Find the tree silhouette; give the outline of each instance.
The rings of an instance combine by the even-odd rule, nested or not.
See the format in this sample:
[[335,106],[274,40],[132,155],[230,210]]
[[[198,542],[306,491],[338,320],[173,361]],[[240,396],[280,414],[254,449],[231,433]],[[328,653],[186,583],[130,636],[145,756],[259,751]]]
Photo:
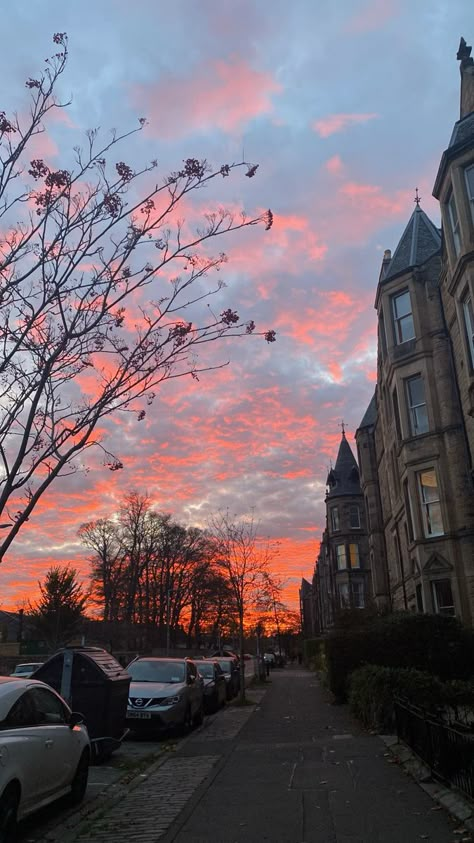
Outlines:
[[68,643],[80,630],[83,621],[85,607],[88,599],[77,579],[77,571],[73,568],[57,566],[50,568],[46,575],[44,583],[39,583],[41,598],[35,605],[30,605],[28,613],[33,626],[39,638],[46,641],[51,648],[57,648]]
[[[86,451],[93,445],[102,448],[104,465],[114,471],[123,467],[119,454],[112,453],[101,440],[98,423],[112,412],[129,411],[142,421],[160,385],[171,378],[190,376],[199,381],[199,373],[226,365],[224,360],[198,359],[199,347],[225,338],[258,333],[253,319],[244,320],[229,306],[214,314],[208,300],[226,286],[221,280],[211,283],[208,276],[224,267],[226,254],[207,251],[219,236],[260,224],[269,230],[274,219],[270,210],[251,217],[220,208],[206,212],[196,224],[183,217],[193,195],[242,167],[249,178],[255,175],[256,165],[243,162],[211,168],[206,161],[188,157],[175,171],[158,178],[156,160],[136,170],[119,158],[116,147],[142,130],[147,120],[141,118],[137,129],[102,140],[99,130],[89,130],[85,150],[75,146],[72,169],[54,169],[43,159],[31,158],[31,142],[44,131],[44,120],[69,104],[57,100],[55,89],[68,61],[67,34],[58,32],[53,38],[57,52],[47,60],[44,72],[26,82],[31,98],[29,118],[0,114],[0,489],[0,561],[41,497],[57,477],[83,469]],[[275,340],[274,330],[261,332],[268,343]]]

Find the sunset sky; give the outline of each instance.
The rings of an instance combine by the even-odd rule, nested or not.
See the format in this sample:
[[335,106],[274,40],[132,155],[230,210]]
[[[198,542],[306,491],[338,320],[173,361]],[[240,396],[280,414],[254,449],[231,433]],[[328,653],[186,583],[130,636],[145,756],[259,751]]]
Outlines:
[[[260,165],[255,179],[245,179],[239,171],[206,194],[206,206],[242,208],[253,214],[270,207],[276,218],[271,232],[259,227],[230,236],[223,246],[230,259],[222,274],[227,285],[215,306],[235,308],[243,318],[254,319],[259,329],[275,328],[278,342],[268,346],[261,337],[245,337],[210,349],[213,363],[231,361],[228,367],[201,377],[165,383],[147,418],[139,424],[133,416],[111,417],[104,426],[104,442],[124,463],[123,471],[108,472],[99,453],[88,455],[90,470],[59,481],[46,495],[0,567],[0,606],[13,609],[37,592],[37,583],[52,563],[73,563],[87,578],[87,557],[76,536],[82,522],[117,512],[121,497],[132,488],[148,494],[157,510],[169,512],[185,523],[205,527],[209,516],[221,508],[241,516],[253,510],[262,534],[281,540],[275,568],[287,582],[286,598],[295,607],[300,576],[311,577],[324,523],[325,480],[331,459],[335,460],[344,419],[350,444],[374,389],[376,361],[375,290],[384,249],[394,249],[414,207],[415,187],[419,188],[421,206],[438,226],[440,213],[431,193],[438,164],[459,114],[459,70],[456,54],[460,37],[474,41],[474,20],[470,0],[245,0],[134,0],[98,0],[72,4],[58,0],[16,0],[2,17],[2,110],[22,112],[27,106],[25,83],[51,51],[51,33],[62,30],[69,35],[70,63],[61,81],[61,95],[73,99],[62,120],[50,123],[34,151],[55,167],[67,166],[72,148],[83,142],[85,129],[133,128],[141,115],[149,119],[146,130],[123,149],[123,160],[136,167],[155,157],[164,176],[188,157],[205,158],[217,166],[243,159]],[[184,208],[191,216],[200,209]]]

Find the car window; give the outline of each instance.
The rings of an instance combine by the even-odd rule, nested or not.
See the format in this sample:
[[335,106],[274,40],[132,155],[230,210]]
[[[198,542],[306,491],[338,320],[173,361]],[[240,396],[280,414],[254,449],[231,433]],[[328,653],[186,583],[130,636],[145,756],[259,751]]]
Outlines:
[[13,705],[1,725],[3,729],[16,728],[24,728],[36,725],[36,711],[30,691],[26,691]]
[[152,682],[175,683],[182,683],[185,678],[185,671],[184,662],[176,662],[144,660],[138,660],[133,662],[127,667],[127,671],[135,682]]
[[205,678],[210,679],[214,678],[214,665],[211,663],[199,663],[198,670],[201,676]]
[[36,721],[38,725],[43,725],[62,724],[68,722],[68,712],[60,699],[46,688],[37,686],[30,689],[31,694],[36,712]]
[[216,672],[218,676],[223,675],[223,671],[220,665],[218,664],[216,664],[215,667]]

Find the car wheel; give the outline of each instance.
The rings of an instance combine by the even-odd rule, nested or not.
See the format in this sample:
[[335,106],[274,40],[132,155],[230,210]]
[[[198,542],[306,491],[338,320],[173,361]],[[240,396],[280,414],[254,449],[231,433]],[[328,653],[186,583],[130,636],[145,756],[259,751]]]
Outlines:
[[19,788],[14,785],[9,785],[0,799],[0,843],[13,843],[16,838],[17,818],[17,813],[20,795]]
[[89,765],[89,756],[86,750],[84,751],[81,757],[71,784],[71,789],[69,797],[69,800],[72,805],[77,805],[82,801],[85,795],[88,781]]

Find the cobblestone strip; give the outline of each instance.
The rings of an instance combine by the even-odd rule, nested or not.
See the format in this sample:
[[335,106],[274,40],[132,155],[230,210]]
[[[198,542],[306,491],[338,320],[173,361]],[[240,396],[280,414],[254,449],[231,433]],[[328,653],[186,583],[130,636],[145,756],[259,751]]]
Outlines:
[[206,725],[202,732],[195,735],[191,740],[226,739],[230,740],[234,739],[256,709],[264,695],[265,691],[258,690],[252,693],[252,696],[249,701],[253,704],[243,707],[229,706],[214,717],[213,721]]
[[122,802],[111,809],[107,815],[95,820],[92,827],[84,830],[75,838],[78,843],[118,843],[122,841],[136,840],[140,843],[154,843],[160,839],[185,806],[188,801],[219,759],[217,755],[208,756],[175,758],[171,759],[130,793]]

